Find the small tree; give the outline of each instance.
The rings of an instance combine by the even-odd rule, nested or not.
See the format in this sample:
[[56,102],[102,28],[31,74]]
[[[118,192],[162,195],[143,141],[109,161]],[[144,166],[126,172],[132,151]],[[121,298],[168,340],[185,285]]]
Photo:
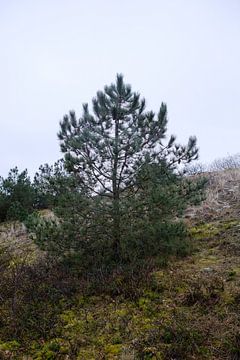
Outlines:
[[19,173],[18,168],[16,167],[9,171],[8,177],[6,179],[0,178],[0,221],[3,221],[7,219],[16,220],[22,221],[31,211],[33,211],[35,199],[35,192],[28,174],[27,169]]
[[[121,249],[121,232],[124,225],[122,221],[122,214],[128,210],[121,205],[134,201],[143,181],[147,181],[146,177],[139,182],[139,175],[144,167],[151,165],[162,167],[169,173],[175,173],[178,165],[189,163],[198,157],[198,151],[195,137],[190,137],[186,146],[177,144],[175,136],[171,136],[165,143],[167,127],[167,106],[163,102],[157,115],[152,111],[145,111],[145,100],[137,93],[132,91],[131,86],[124,83],[122,75],[117,75],[116,83],[106,86],[103,91],[98,91],[96,96],[92,101],[93,114],[90,112],[87,104],[83,104],[83,113],[78,121],[73,110],[60,121],[59,137],[62,151],[65,155],[65,164],[67,169],[76,176],[92,198],[104,199],[110,210],[110,215],[108,224],[111,228],[112,245],[115,258],[119,260]],[[149,172],[144,172],[147,177]]]

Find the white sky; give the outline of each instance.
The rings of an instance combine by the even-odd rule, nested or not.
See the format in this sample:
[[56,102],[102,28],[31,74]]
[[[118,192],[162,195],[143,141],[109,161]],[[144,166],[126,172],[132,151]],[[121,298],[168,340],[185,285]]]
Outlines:
[[116,72],[124,73],[126,83],[130,83],[135,91],[139,91],[147,100],[148,109],[157,111],[162,101],[167,102],[169,117],[169,132],[177,135],[179,142],[185,143],[190,135],[197,135],[200,151],[200,160],[205,163],[220,157],[239,152],[240,122],[240,0],[108,0],[0,0],[0,137],[0,175],[6,176],[10,168],[17,165],[21,171],[26,167],[32,175],[42,163],[52,163],[61,157],[56,133],[59,129],[59,120],[71,109],[75,109],[79,117],[82,102],[90,102],[96,91],[115,80]]

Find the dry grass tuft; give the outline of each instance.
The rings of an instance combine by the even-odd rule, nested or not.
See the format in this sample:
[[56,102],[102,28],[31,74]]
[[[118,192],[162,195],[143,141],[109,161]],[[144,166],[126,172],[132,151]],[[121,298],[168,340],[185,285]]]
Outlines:
[[187,210],[187,217],[191,219],[203,221],[208,221],[231,218],[237,218],[240,214],[240,167],[235,169],[228,169],[221,171],[216,171],[204,173],[197,176],[205,176],[208,180],[208,184],[206,192],[206,198],[200,206],[196,207],[192,207]]

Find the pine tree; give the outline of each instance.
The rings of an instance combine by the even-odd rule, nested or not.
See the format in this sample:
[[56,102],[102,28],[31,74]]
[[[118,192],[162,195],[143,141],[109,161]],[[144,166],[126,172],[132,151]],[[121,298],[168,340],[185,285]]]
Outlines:
[[27,216],[30,213],[34,210],[35,196],[35,192],[31,182],[30,178],[26,169],[20,173],[17,167],[9,170],[8,177],[4,179],[0,176],[0,221],[11,220],[24,220]]
[[74,110],[65,116],[60,123],[60,130],[58,134],[62,151],[65,155],[65,164],[67,169],[76,176],[92,198],[107,198],[106,203],[110,204],[112,224],[112,243],[115,258],[119,258],[121,249],[121,204],[128,199],[134,199],[140,187],[138,178],[144,166],[154,164],[161,167],[164,162],[164,167],[169,171],[174,172],[179,164],[187,164],[198,157],[198,151],[195,137],[190,137],[186,146],[177,144],[175,136],[170,136],[169,141],[166,140],[167,124],[167,106],[163,102],[157,115],[152,111],[146,111],[145,99],[140,97],[138,93],[132,91],[131,86],[124,83],[122,75],[117,75],[116,83],[104,87],[104,91],[98,91],[96,96],[92,101],[92,114],[87,104],[83,104],[83,115],[77,120]]
[[51,209],[57,206],[60,201],[63,201],[64,197],[69,193],[78,193],[78,185],[75,178],[65,171],[63,159],[60,159],[52,165],[46,164],[40,166],[38,172],[35,174],[33,184],[36,194],[36,202],[35,206],[39,209],[44,209],[48,208]]

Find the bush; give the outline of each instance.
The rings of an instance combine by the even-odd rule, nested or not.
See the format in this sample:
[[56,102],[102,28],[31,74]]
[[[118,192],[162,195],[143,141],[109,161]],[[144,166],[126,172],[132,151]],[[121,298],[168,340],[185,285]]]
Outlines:
[[64,296],[66,300],[75,293],[76,280],[74,281],[73,276],[66,272],[67,269],[45,259],[31,265],[27,255],[21,258],[13,256],[6,250],[2,252],[0,259],[0,268],[1,272],[0,285],[0,339],[6,342],[15,339],[26,345],[31,340],[47,339],[57,335],[55,325],[58,321],[58,316],[62,309],[62,305],[61,301]]

